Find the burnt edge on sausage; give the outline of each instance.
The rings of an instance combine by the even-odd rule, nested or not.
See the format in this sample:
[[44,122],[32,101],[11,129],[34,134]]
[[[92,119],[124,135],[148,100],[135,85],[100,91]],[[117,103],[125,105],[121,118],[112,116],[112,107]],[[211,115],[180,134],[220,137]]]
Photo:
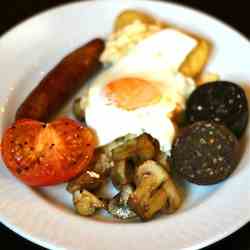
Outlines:
[[18,109],[16,113],[15,120],[26,118],[34,119],[45,122],[60,109],[79,88],[95,73],[101,68],[101,62],[98,60],[104,48],[104,41],[101,39],[95,39],[75,50],[61,60],[42,80],[33,90],[24,101]]

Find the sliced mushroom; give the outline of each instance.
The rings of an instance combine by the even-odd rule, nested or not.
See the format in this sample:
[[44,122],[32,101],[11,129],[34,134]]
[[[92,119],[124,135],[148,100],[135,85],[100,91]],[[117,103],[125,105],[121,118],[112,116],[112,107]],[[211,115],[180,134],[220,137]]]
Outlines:
[[135,138],[129,140],[125,143],[117,147],[112,150],[112,157],[114,161],[116,161],[125,160],[129,158],[132,159],[140,164],[144,161],[151,159],[153,159],[156,154],[158,151],[159,146],[153,138],[149,135],[145,133]]
[[67,190],[72,193],[78,190],[81,190],[86,189],[91,191],[100,188],[107,180],[108,175],[109,177],[110,170],[113,165],[113,164],[112,160],[108,157],[102,149],[97,149],[94,154],[93,160],[92,161],[89,167],[90,170],[87,171],[83,173],[69,182],[67,186]]
[[153,161],[147,161],[138,167],[135,178],[136,190],[130,195],[128,203],[129,205],[142,219],[147,220],[153,217],[156,213],[160,211],[169,214],[174,212],[181,206],[182,202],[182,197],[177,187],[174,183],[167,171],[163,169],[160,165]]
[[108,211],[115,217],[121,219],[131,219],[137,217],[136,213],[128,206],[128,202],[129,196],[133,193],[133,189],[131,185],[125,185],[127,186],[123,186],[122,190],[109,202],[108,207]]
[[81,215],[84,216],[90,216],[94,214],[97,210],[98,209],[105,208],[105,204],[93,194],[86,190],[78,191],[75,191],[73,195],[73,202],[77,212]]
[[147,134],[142,134],[142,135],[138,137],[137,142],[136,149],[137,157],[139,158],[140,162],[143,162],[147,160],[153,159],[158,152],[159,150],[159,146],[158,142],[149,135]]
[[156,156],[155,158],[156,162],[162,166],[169,174],[170,171],[170,165],[168,161],[168,157],[167,154],[161,151],[159,151]]
[[122,137],[120,137],[116,139],[110,143],[104,146],[103,148],[107,154],[112,154],[112,152],[114,149],[119,147],[131,140],[132,140],[137,137],[136,136],[132,134],[128,134]]
[[135,155],[136,149],[136,138],[129,140],[123,144],[117,147],[112,150],[112,158],[116,161],[126,160],[128,158]]
[[108,177],[110,173],[111,169],[113,166],[113,161],[110,156],[109,153],[108,155],[104,149],[105,148],[97,148],[95,152],[93,160],[90,169],[91,169],[96,172],[100,174],[101,175]]
[[90,191],[93,191],[99,188],[105,181],[104,177],[97,173],[93,171],[87,171],[85,172],[68,183],[67,187],[67,191],[71,192],[69,193],[74,193],[75,191],[80,190],[86,189]]
[[111,170],[111,179],[113,184],[116,188],[120,190],[124,185],[131,184],[133,181],[134,172],[134,168],[132,164],[131,164],[129,160],[120,160],[122,161],[117,161],[115,162],[113,167]]
[[180,191],[179,190],[169,175],[167,179],[162,186],[162,188],[166,194],[167,195],[167,199],[164,206],[161,210],[161,212],[168,214],[174,213],[181,205],[183,200],[183,198]]
[[137,168],[135,176],[135,183],[137,187],[143,185],[144,180],[148,179],[149,178],[155,185],[152,187],[154,188],[159,186],[166,180],[167,174],[165,170],[158,164],[154,161],[153,160],[150,160],[146,161]]
[[147,160],[143,164],[139,166],[136,172],[135,181],[137,187],[135,191],[130,195],[128,203],[129,205],[142,219],[147,220],[151,218],[154,214],[164,207],[167,198],[166,193],[161,190],[161,186],[167,178],[167,174],[165,170],[158,164],[151,160]]

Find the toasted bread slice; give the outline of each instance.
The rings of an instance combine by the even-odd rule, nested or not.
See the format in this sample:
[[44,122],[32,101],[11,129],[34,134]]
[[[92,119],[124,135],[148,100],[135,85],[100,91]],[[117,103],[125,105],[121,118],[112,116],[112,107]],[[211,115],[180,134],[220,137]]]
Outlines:
[[189,54],[181,65],[179,71],[186,76],[194,78],[198,77],[202,72],[204,68],[208,61],[212,48],[212,44],[206,39],[183,29],[172,24],[161,21],[153,17],[149,14],[141,11],[135,10],[125,10],[119,14],[115,21],[114,27],[115,31],[119,30],[132,23],[136,20],[139,20],[147,24],[156,25],[160,26],[162,28],[173,28],[184,33],[189,36],[190,36],[197,41],[197,45]]

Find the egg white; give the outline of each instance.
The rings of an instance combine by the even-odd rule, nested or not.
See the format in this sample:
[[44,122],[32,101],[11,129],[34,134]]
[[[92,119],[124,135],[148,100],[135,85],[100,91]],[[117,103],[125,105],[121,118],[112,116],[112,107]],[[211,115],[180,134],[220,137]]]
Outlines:
[[[169,117],[169,114],[174,111],[177,105],[184,109],[186,99],[195,88],[195,84],[191,78],[187,78],[178,72],[178,68],[196,44],[195,40],[175,30],[170,29],[166,29],[151,36],[143,41],[128,55],[120,60],[119,62],[103,72],[93,82],[90,87],[85,112],[86,123],[96,132],[100,146],[105,145],[120,137],[130,134],[139,135],[145,132],[149,134],[158,140],[163,151],[169,153],[176,131],[176,127]],[[162,97],[158,103],[128,111],[118,107],[110,102],[104,95],[104,87],[110,82],[125,77],[135,77],[150,81],[158,85],[162,93]],[[177,50],[175,54],[173,50]]]

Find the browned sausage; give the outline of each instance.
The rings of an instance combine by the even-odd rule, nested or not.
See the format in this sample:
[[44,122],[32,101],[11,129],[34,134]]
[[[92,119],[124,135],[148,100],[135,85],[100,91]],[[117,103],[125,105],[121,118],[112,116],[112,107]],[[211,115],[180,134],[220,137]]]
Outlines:
[[46,122],[51,116],[55,114],[77,89],[82,86],[87,79],[88,79],[100,68],[101,64],[99,58],[104,48],[104,41],[100,39],[94,39],[85,45],[77,49],[62,59],[57,66],[51,70],[39,84],[33,90],[17,110],[15,119],[28,118]]

